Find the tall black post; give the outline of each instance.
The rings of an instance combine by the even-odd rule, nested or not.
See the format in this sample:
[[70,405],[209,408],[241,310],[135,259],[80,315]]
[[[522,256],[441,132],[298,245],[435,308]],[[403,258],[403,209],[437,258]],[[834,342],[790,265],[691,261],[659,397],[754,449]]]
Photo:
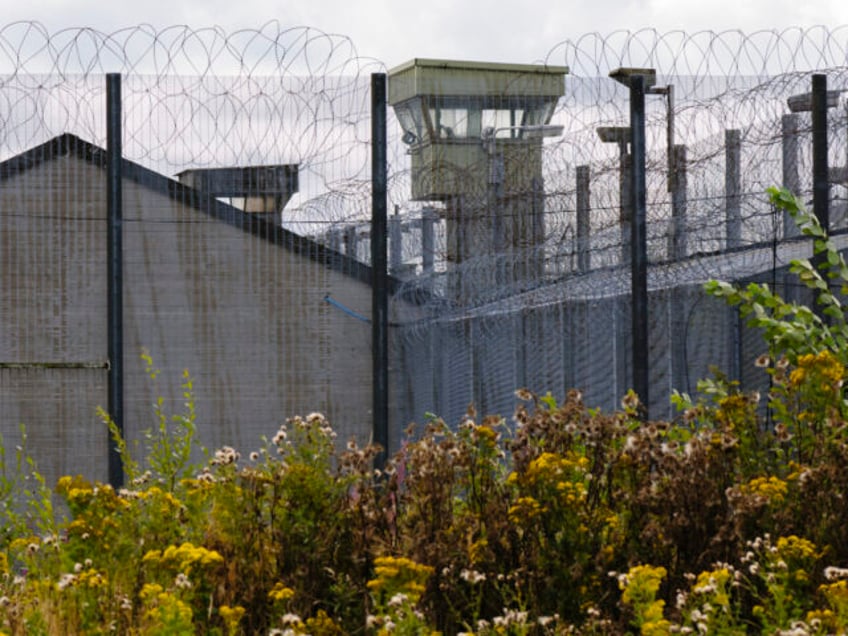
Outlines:
[[389,446],[388,423],[389,416],[388,385],[388,316],[387,235],[387,126],[386,122],[387,94],[387,75],[382,73],[373,73],[371,77],[372,159],[372,210],[371,233],[372,293],[372,384],[373,442],[380,445],[384,450],[375,457],[375,468],[381,469],[385,464]]
[[[813,182],[813,203],[814,213],[824,231],[829,233],[830,225],[829,192],[828,142],[827,119],[827,77],[823,74],[813,74],[812,79],[812,107],[811,118],[812,122]],[[821,269],[827,267],[825,255],[817,255],[814,260],[814,264]]]
[[[830,226],[829,193],[828,143],[827,124],[827,77],[823,74],[813,74],[812,79],[811,108],[813,168],[813,210],[824,233],[829,233]],[[812,260],[812,264],[827,280],[826,273],[829,265],[825,254],[815,254]],[[824,322],[828,322],[828,318],[823,312],[822,307],[815,303],[816,312]]]
[[647,241],[646,228],[646,153],[645,130],[645,75],[636,74],[630,77],[631,177],[632,207],[631,226],[631,264],[633,387],[643,406],[643,417],[648,419],[649,393],[648,334]]
[[[122,132],[121,74],[111,73],[106,75],[107,171],[107,290],[108,297],[107,310],[107,353],[109,361],[108,384],[108,408],[110,416],[121,435],[124,436],[124,381],[123,350],[122,237]],[[120,454],[110,435],[109,442],[108,469],[109,483],[116,489],[123,485],[124,477]]]

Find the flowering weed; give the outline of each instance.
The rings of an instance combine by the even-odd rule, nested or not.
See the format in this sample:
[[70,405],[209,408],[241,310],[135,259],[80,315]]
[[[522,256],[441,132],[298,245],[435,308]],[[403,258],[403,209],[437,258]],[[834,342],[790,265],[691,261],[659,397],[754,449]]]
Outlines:
[[[378,448],[340,440],[319,412],[275,424],[257,449],[199,449],[190,377],[184,377],[184,409],[177,417],[165,415],[162,401],[155,401],[153,426],[140,452],[115,436],[129,482],[120,489],[65,475],[51,491],[26,457],[24,446],[2,464],[0,479],[0,632],[10,634],[348,634],[640,634],[709,633],[832,634],[848,630],[848,431],[844,380],[848,366],[848,332],[839,301],[822,282],[822,273],[800,262],[792,266],[804,283],[818,291],[828,322],[807,308],[785,303],[765,286],[709,285],[710,292],[738,305],[766,334],[768,350],[755,364],[771,377],[773,387],[765,398],[719,374],[698,384],[698,395],[672,395],[681,415],[674,422],[642,421],[638,395],[627,394],[618,413],[601,413],[585,404],[581,392],[572,389],[562,402],[520,390],[513,420],[469,412],[455,427],[432,417],[422,429],[411,428],[400,450],[378,472],[373,467]],[[800,208],[794,210],[827,258],[830,278],[848,283],[848,267]],[[771,194],[780,205],[798,206],[780,192]],[[157,374],[147,359],[152,382]]]

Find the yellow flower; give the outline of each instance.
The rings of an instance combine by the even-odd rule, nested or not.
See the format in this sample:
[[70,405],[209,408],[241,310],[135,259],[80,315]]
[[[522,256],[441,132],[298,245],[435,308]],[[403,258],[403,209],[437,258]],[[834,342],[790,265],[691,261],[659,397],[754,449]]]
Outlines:
[[813,382],[813,387],[817,384],[819,389],[825,392],[831,392],[837,390],[845,376],[845,367],[830,351],[825,350],[815,354],[806,354],[798,357],[797,366],[789,375],[790,385],[797,389],[809,379]]
[[788,490],[788,486],[786,482],[774,476],[755,478],[740,488],[741,492],[762,497],[766,499],[771,503],[779,504],[784,502]]
[[586,486],[581,482],[576,483],[565,481],[557,482],[556,489],[560,492],[563,502],[570,506],[584,501],[587,494]]
[[[666,636],[671,633],[671,624],[668,620],[660,618],[661,619],[644,622],[641,626],[640,633],[644,636]],[[662,615],[663,601],[657,601],[653,604],[659,606],[659,614]]]
[[837,615],[830,609],[816,610],[807,612],[806,622],[819,633],[833,634],[840,633],[844,630],[844,624]]
[[497,441],[498,435],[496,431],[489,426],[484,424],[474,428],[474,433],[480,440],[492,445]]
[[667,572],[665,568],[661,566],[655,567],[648,565],[633,566],[624,577],[620,577],[619,582],[619,587],[623,592],[622,598],[624,602],[629,603],[638,599],[639,595],[647,595],[654,596],[659,589],[662,579],[666,576]]
[[546,511],[546,510],[535,498],[528,496],[517,498],[515,503],[508,509],[508,517],[511,522],[516,524],[525,523]]
[[[583,482],[589,466],[588,458],[573,452],[568,452],[565,456],[549,452],[545,452],[530,462],[521,482],[529,488],[541,488],[548,491],[543,494],[537,493],[544,499],[555,495],[551,490],[561,493],[563,501],[567,504],[571,504],[581,501],[585,498],[586,488]],[[518,514],[521,510],[517,508],[514,512]]]
[[158,550],[150,550],[142,558],[142,562],[158,562],[168,566],[177,565],[176,569],[188,575],[194,565],[208,566],[223,563],[224,559],[218,552],[186,542],[178,546],[170,545],[163,552]]
[[828,584],[820,585],[819,590],[820,594],[826,599],[830,609],[826,611],[838,618],[842,623],[843,629],[848,623],[848,582],[844,579]]
[[722,608],[730,608],[730,598],[728,593],[728,589],[733,580],[733,574],[725,567],[709,571],[705,571],[699,574],[695,583],[691,589],[694,594],[705,596],[709,596],[709,604]]
[[92,484],[80,475],[74,476],[65,475],[59,478],[57,482],[56,489],[57,493],[62,494],[67,496],[72,489],[93,491]]
[[140,598],[146,601],[155,598],[164,591],[160,584],[147,583],[143,585],[143,586],[139,594]]
[[268,593],[268,597],[275,602],[283,602],[292,598],[295,594],[294,590],[286,586],[282,583],[279,582],[275,584],[273,589]]
[[95,569],[91,568],[79,573],[77,577],[77,583],[81,586],[89,588],[98,588],[105,587],[107,583],[106,577]]
[[316,616],[306,620],[306,628],[307,632],[316,636],[342,636],[343,630],[328,616],[324,610],[318,610]]
[[670,623],[663,618],[664,601],[655,599],[662,580],[668,572],[662,567],[655,567],[648,565],[641,565],[630,568],[627,574],[619,577],[619,587],[623,590],[622,601],[634,608],[635,622],[643,636],[658,636],[670,634]]
[[390,596],[397,594],[404,594],[412,605],[418,602],[426,589],[425,584],[434,571],[432,567],[420,564],[403,557],[393,557],[389,556],[375,558],[375,570],[376,578],[367,582],[367,587],[375,593]]
[[94,494],[92,488],[71,488],[67,493],[67,497],[70,503],[79,505],[90,502],[93,498]]
[[716,414],[720,421],[732,428],[734,423],[743,422],[755,409],[755,404],[748,399],[748,397],[740,393],[735,393],[722,398],[719,402]]
[[469,562],[472,564],[480,563],[485,557],[488,551],[488,540],[484,537],[474,542],[469,546],[468,551]]
[[800,538],[794,535],[790,535],[789,537],[779,537],[776,545],[778,554],[784,559],[797,559],[801,560],[814,559],[818,558],[819,554],[817,553],[815,544],[806,539]]
[[240,606],[230,607],[225,605],[219,606],[219,613],[224,621],[227,633],[231,636],[237,633],[238,625],[245,613],[245,608]]
[[28,554],[33,554],[39,550],[41,543],[40,537],[34,536],[29,537],[19,537],[12,540],[9,546],[10,550],[14,552],[25,552]]

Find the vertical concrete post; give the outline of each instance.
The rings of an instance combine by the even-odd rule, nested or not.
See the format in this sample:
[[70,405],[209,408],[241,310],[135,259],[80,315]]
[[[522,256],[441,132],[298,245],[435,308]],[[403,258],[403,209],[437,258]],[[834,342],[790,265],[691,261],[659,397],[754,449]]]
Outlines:
[[402,222],[398,212],[398,208],[396,205],[394,214],[388,222],[390,257],[390,271],[396,274],[401,270],[403,263],[403,241]]
[[733,249],[742,245],[741,228],[741,134],[739,130],[725,130],[725,207],[726,249]]
[[619,189],[620,211],[621,245],[621,261],[623,265],[630,263],[631,255],[632,215],[633,198],[632,189],[632,155],[628,153],[627,144],[623,143],[620,147],[619,162]]
[[345,254],[354,259],[358,259],[358,239],[356,226],[349,226],[344,229]]
[[327,232],[326,238],[329,248],[334,251],[339,252],[341,251],[341,246],[342,242],[339,229],[333,228]]
[[512,282],[512,266],[511,259],[515,257],[513,252],[507,255],[509,242],[507,238],[508,229],[505,225],[504,213],[506,208],[504,204],[505,159],[503,153],[499,152],[493,142],[492,147],[487,151],[488,171],[487,193],[488,203],[488,215],[491,219],[492,235],[495,269],[495,284],[501,286]]
[[[798,165],[799,147],[798,139],[799,125],[799,117],[795,114],[784,114],[781,119],[782,135],[782,185],[796,196],[800,194],[800,181]],[[782,220],[784,238],[791,238],[800,234],[790,214],[784,210]]]
[[576,167],[576,210],[577,218],[576,222],[577,230],[577,270],[582,273],[589,271],[591,266],[590,257],[590,168],[586,165]]
[[687,257],[688,249],[687,208],[687,154],[685,145],[674,145],[673,150],[674,175],[672,179],[672,217],[671,234],[668,249],[670,260],[681,260]]
[[422,268],[424,275],[430,275],[434,272],[435,256],[435,224],[437,217],[436,212],[431,208],[424,208],[422,211],[421,223],[422,231]]
[[544,205],[544,188],[541,178],[535,176],[532,180],[531,207],[531,220],[530,235],[526,245],[530,261],[527,279],[539,281],[545,277],[545,228]]

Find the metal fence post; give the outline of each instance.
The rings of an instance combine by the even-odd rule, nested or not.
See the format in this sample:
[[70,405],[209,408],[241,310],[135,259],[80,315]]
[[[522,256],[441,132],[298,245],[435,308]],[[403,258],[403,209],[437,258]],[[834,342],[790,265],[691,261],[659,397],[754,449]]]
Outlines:
[[[828,105],[827,88],[827,76],[823,74],[813,74],[812,79],[812,109],[811,116],[812,120],[813,186],[813,202],[814,212],[822,229],[828,234],[830,228],[830,213],[829,198],[830,192],[828,158],[828,141],[827,118]],[[827,266],[824,255],[817,255],[814,260],[817,266],[821,268]]]
[[649,416],[649,383],[648,340],[649,334],[648,313],[647,257],[646,212],[646,154],[645,131],[645,105],[646,79],[644,75],[636,74],[630,78],[630,99],[632,174],[630,186],[632,194],[631,227],[631,268],[632,324],[633,387],[643,406],[643,415],[646,420]]
[[[109,363],[108,382],[108,404],[109,414],[118,432],[124,437],[124,393],[122,265],[123,259],[122,238],[122,133],[121,74],[110,73],[106,75],[107,177],[106,184],[107,212],[107,319],[108,341],[107,346]],[[109,483],[116,489],[123,485],[124,479],[122,460],[110,431],[108,462]]]
[[373,441],[384,449],[374,458],[375,468],[382,469],[389,451],[389,436],[388,425],[389,411],[388,388],[388,304],[387,245],[387,78],[385,73],[372,73],[371,80],[372,218],[371,223],[372,307],[372,390]]
[[741,246],[741,135],[739,130],[725,130],[725,160],[726,217],[725,221],[726,233],[726,248],[731,249]]

